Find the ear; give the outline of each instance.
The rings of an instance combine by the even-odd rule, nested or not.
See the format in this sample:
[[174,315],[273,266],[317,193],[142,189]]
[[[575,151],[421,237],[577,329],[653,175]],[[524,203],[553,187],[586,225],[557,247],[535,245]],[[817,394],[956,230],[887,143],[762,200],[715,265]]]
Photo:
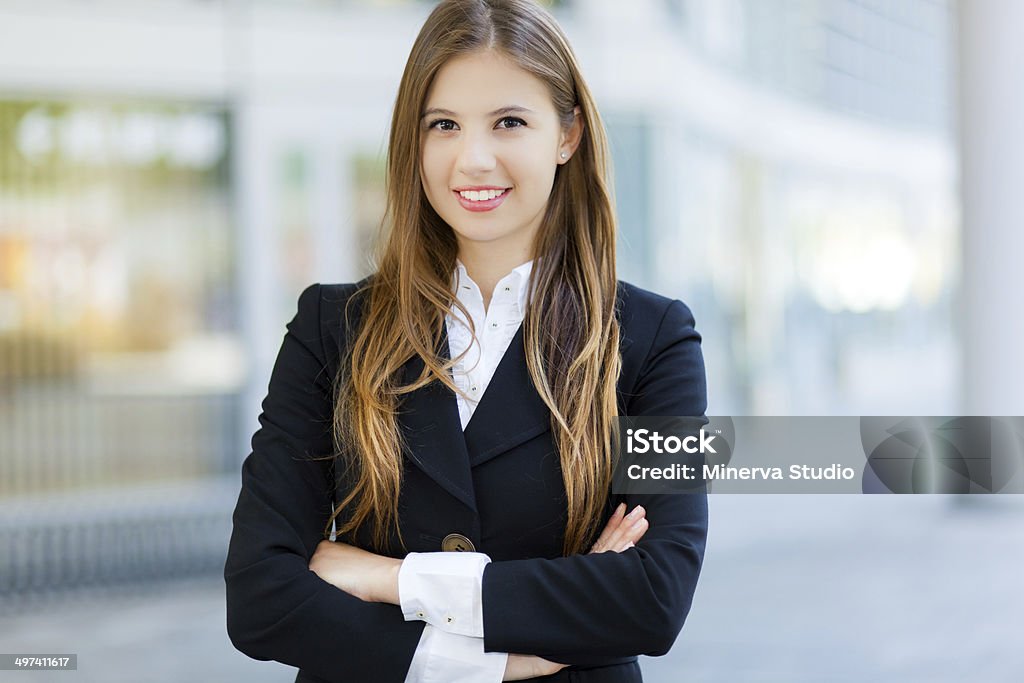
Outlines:
[[[563,130],[558,151],[558,155],[557,164],[565,164],[572,156],[580,143],[585,126],[580,107],[578,104],[573,111],[574,118],[572,123],[567,130]],[[565,157],[561,157],[564,153]]]

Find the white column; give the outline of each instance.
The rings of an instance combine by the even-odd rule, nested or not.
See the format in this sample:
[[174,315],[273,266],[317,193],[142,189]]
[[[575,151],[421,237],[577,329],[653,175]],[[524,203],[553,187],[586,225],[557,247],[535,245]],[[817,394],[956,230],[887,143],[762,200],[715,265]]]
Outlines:
[[239,461],[249,454],[251,436],[259,426],[258,417],[262,400],[266,394],[270,371],[284,335],[284,324],[279,318],[278,298],[280,293],[279,256],[275,248],[278,242],[273,222],[277,207],[275,202],[272,155],[269,150],[265,110],[259,103],[246,98],[238,101],[236,108],[236,148],[233,163],[233,175],[236,186],[235,208],[238,225],[238,283],[240,314],[240,332],[249,352],[245,385],[242,391],[240,448]]
[[1024,45],[1021,41],[1021,29],[1024,25],[1024,3],[1017,0],[962,0],[958,3],[959,97],[963,216],[962,238],[963,256],[962,314],[959,318],[964,352],[964,413],[985,415],[1024,415]]
[[[330,144],[321,143],[314,153],[313,185],[311,189],[313,231],[314,235],[316,274],[309,280],[323,283],[354,282],[361,257],[357,252],[358,243],[355,232],[355,203],[353,195],[354,182],[347,153],[348,148],[332,139]],[[335,121],[344,120],[344,114],[340,112]],[[324,133],[323,138],[331,139]]]

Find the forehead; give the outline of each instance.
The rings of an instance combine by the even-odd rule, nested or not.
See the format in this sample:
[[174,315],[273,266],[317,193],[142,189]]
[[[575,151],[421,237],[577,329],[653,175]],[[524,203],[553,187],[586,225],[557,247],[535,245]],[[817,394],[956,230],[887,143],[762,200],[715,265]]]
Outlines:
[[539,111],[555,111],[547,85],[540,79],[497,52],[491,51],[481,51],[451,58],[438,71],[427,95],[425,108],[438,107],[467,115],[480,114],[492,111],[505,106],[516,105]]

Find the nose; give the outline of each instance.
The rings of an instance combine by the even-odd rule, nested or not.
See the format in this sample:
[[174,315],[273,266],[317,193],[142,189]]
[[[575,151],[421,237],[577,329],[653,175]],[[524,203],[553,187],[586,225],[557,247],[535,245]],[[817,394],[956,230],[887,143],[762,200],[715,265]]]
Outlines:
[[463,136],[457,159],[458,171],[467,176],[475,176],[492,171],[496,165],[496,159],[492,144],[485,132],[467,134]]

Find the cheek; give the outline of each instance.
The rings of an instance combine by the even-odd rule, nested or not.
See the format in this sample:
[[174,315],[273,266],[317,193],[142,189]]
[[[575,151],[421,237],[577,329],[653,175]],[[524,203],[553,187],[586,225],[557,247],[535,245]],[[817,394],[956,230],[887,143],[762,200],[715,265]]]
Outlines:
[[545,141],[538,140],[533,144],[520,146],[510,152],[504,159],[506,166],[516,183],[525,189],[529,189],[534,192],[549,191],[553,180],[556,166],[551,146]]
[[421,156],[421,174],[425,189],[429,192],[435,192],[447,189],[448,182],[447,170],[442,155],[438,153],[438,150],[432,149],[428,146],[425,146]]

